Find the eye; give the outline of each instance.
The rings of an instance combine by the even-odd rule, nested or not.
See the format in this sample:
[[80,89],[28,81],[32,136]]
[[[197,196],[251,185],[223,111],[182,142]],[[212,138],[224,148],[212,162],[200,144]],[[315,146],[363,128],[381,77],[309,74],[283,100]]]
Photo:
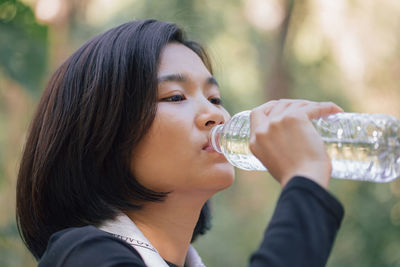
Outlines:
[[212,98],[208,100],[213,104],[218,105],[222,105],[222,103],[223,103],[221,98],[215,97],[216,98]]
[[177,102],[182,101],[186,99],[183,95],[172,95],[174,96],[167,97],[162,99],[162,101],[169,102]]

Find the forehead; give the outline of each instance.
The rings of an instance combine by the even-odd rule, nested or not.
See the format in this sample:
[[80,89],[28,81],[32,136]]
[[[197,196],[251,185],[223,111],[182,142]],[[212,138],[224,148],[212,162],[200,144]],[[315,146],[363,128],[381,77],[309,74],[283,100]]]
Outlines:
[[209,76],[211,75],[199,56],[193,51],[189,48],[181,44],[177,43],[171,43],[166,45],[162,51],[160,58],[160,63],[158,71],[158,76],[168,75],[173,74],[179,73],[193,75]]

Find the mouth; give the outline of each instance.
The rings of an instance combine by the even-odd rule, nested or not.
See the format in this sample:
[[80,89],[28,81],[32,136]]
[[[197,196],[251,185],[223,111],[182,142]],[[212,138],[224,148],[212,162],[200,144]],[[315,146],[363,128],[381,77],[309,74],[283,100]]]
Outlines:
[[212,146],[209,140],[203,145],[202,150],[209,152],[216,152],[215,150]]
[[222,153],[215,150],[211,143],[211,142],[210,138],[208,141],[204,143],[202,147],[202,151],[206,152],[207,155],[212,156],[212,158],[213,158],[218,160],[218,162],[222,162],[227,163],[227,161],[225,157]]

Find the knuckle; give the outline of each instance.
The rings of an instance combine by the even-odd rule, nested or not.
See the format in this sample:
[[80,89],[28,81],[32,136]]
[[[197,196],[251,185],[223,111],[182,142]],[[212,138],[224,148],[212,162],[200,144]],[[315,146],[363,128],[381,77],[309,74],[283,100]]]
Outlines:
[[250,140],[251,141],[254,143],[255,143],[259,140],[264,138],[266,136],[266,132],[264,131],[262,131],[258,129],[257,128],[254,132],[254,134]]
[[293,113],[290,113],[288,114],[282,118],[282,122],[285,124],[290,124],[295,122],[299,120],[299,116],[298,115]]
[[308,106],[316,103],[308,100],[302,100],[300,101],[299,102],[299,106],[302,107]]
[[254,118],[257,114],[259,114],[263,113],[263,111],[265,108],[265,103],[264,105],[258,106],[252,109],[251,110],[250,114],[250,118]]
[[281,126],[282,120],[280,119],[274,119],[270,121],[269,124],[268,131],[274,132],[275,131],[281,127],[280,124]]
[[327,106],[336,106],[336,104],[331,101],[326,101],[328,102],[324,102],[320,103],[323,105],[323,104]]
[[257,149],[259,146],[262,139],[266,137],[265,136],[263,132],[259,131],[254,131],[254,134],[251,134],[249,140],[249,147],[250,151],[254,154],[257,153]]
[[287,128],[289,126],[299,125],[300,124],[308,120],[308,119],[307,115],[301,112],[297,113],[291,113],[282,118],[282,123],[283,127]]
[[255,137],[251,137],[249,140],[249,147],[250,151],[254,154],[255,151],[257,146],[256,138]]
[[250,112],[250,113],[249,117],[250,115],[250,120],[253,120],[256,115],[255,113],[256,113],[258,109],[257,108],[253,108]]
[[267,108],[270,108],[278,104],[278,100],[272,100],[270,101],[269,101],[262,106],[263,108],[263,110]]

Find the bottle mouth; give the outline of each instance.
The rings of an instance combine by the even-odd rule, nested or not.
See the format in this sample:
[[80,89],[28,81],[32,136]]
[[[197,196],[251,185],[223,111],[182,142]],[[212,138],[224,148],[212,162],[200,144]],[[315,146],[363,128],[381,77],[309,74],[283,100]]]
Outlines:
[[222,152],[220,145],[220,137],[222,129],[224,125],[222,124],[221,124],[213,127],[210,132],[209,137],[210,143],[213,149],[219,153],[223,153]]

